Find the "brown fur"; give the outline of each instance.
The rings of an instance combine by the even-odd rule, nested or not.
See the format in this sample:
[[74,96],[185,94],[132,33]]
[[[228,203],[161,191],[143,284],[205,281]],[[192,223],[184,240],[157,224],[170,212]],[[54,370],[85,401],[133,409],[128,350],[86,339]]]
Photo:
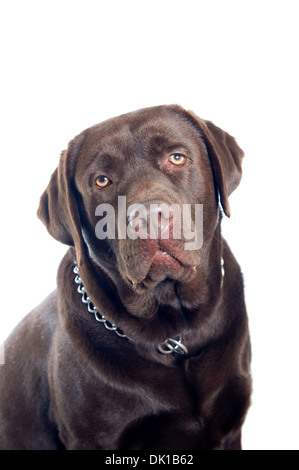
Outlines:
[[[71,247],[59,266],[57,290],[23,320],[10,336],[5,345],[6,364],[0,367],[0,449],[241,449],[241,427],[249,405],[251,389],[250,366],[250,345],[241,271],[228,246],[221,236],[221,204],[226,216],[230,215],[228,197],[240,182],[243,152],[231,136],[214,125],[177,106],[161,106],[142,110],[115,118],[88,129],[71,141],[41,198],[38,214],[53,237]],[[183,240],[97,240],[94,228],[99,219],[95,215],[95,206],[104,202],[112,204],[117,210],[117,195],[125,195],[129,204],[152,200],[163,200],[170,204],[203,203],[203,244],[199,251],[183,251]],[[94,319],[82,302],[74,284],[73,263],[76,257],[85,289],[99,312],[125,332],[130,340],[119,337]],[[190,354],[186,357],[159,354],[156,347],[168,337],[174,338],[181,335]],[[174,269],[172,264],[155,265],[153,259],[159,246],[180,260],[180,269]],[[189,158],[185,166],[171,168],[167,163],[168,155],[182,147]],[[106,189],[98,190],[94,184],[94,179],[103,173],[113,182]],[[221,257],[225,263],[224,283],[221,289]]]

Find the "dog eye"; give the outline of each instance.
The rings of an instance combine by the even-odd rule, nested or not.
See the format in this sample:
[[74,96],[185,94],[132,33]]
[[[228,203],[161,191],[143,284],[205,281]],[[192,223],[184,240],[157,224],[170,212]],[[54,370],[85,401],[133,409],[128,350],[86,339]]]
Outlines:
[[111,182],[105,175],[100,175],[102,176],[97,177],[95,181],[96,186],[101,189],[103,189],[108,186]]
[[172,154],[169,158],[169,162],[174,165],[179,166],[183,166],[187,160],[185,156],[181,154]]

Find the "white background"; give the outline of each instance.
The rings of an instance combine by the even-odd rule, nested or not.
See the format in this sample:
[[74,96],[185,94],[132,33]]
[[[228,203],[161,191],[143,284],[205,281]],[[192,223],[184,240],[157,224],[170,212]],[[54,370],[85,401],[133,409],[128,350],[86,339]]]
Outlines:
[[0,5],[1,62],[1,282],[0,341],[4,339],[14,326],[55,287],[57,266],[67,248],[53,240],[35,215],[39,198],[58,162],[60,152],[75,135],[85,128],[110,117],[146,106],[176,103],[193,110],[202,118],[209,119],[236,137],[245,154],[243,183],[231,197],[232,218],[224,223],[224,232],[244,272],[253,349],[253,367],[254,389],[252,404],[244,429],[243,445],[245,449],[299,449],[298,306],[299,284],[297,178],[299,153],[298,136],[298,82],[298,2],[290,0],[208,0],[92,1],[88,0],[2,1]]

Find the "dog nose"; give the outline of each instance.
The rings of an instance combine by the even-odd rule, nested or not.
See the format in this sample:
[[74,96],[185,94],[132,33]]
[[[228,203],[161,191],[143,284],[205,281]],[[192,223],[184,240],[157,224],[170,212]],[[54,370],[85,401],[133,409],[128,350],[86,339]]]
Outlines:
[[130,206],[128,214],[129,225],[140,238],[152,238],[156,239],[163,238],[169,238],[169,233],[175,221],[176,217],[174,208],[166,203],[165,201],[157,200],[153,200],[151,201],[147,201]]

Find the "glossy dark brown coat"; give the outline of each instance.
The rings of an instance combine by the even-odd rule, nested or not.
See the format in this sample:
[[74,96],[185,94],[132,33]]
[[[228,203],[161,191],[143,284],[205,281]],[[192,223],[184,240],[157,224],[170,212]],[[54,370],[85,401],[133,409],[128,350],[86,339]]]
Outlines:
[[[230,215],[228,197],[240,182],[243,153],[231,136],[214,125],[177,106],[161,106],[142,110],[115,118],[88,129],[71,141],[41,198],[38,214],[54,238],[70,246],[59,267],[56,291],[22,321],[5,343],[5,365],[0,365],[0,449],[189,449],[241,449],[241,428],[249,405],[251,389],[250,366],[250,345],[241,271],[228,246],[221,236],[221,205],[226,215]],[[126,196],[127,204],[161,200],[169,204],[203,204],[203,245],[198,251],[183,251],[183,240],[99,240],[94,233],[98,219],[94,209],[101,203],[111,203],[117,209],[118,195]],[[122,338],[95,321],[77,293],[73,271],[75,257],[87,293],[102,314],[126,333],[130,339]],[[180,335],[189,352],[188,356],[159,354],[156,347],[167,338],[176,338]],[[169,156],[176,152],[186,157],[184,166],[170,164]],[[110,185],[100,191],[94,183],[99,175],[108,176]],[[225,273],[222,286],[221,257],[224,261]]]

